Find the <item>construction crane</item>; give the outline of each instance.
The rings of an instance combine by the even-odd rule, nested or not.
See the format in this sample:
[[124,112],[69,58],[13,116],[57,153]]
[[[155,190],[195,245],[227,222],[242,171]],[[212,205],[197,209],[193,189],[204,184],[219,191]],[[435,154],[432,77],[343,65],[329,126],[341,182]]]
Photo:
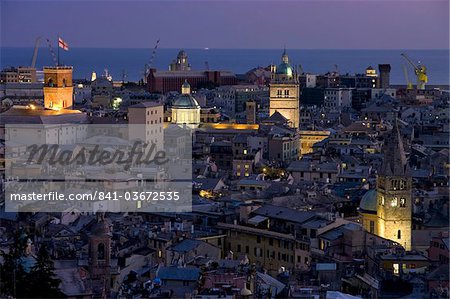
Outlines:
[[417,65],[404,53],[402,53],[401,56],[413,67],[417,80],[417,89],[421,89],[421,90],[425,89],[425,85],[428,81],[428,79],[426,67],[419,62]]
[[149,64],[147,64],[145,65],[145,69],[143,81],[145,83],[147,82],[147,78],[150,72],[150,70],[153,64],[154,58],[155,58],[157,49],[159,45],[160,39],[158,39],[153,49],[151,58],[150,59]]
[[32,59],[31,66],[33,68],[35,68],[36,64],[38,51],[39,47],[40,39],[41,41],[42,36],[40,36],[36,38],[35,44],[34,51]]
[[404,74],[407,84],[407,90],[409,90],[413,89],[413,85],[410,81],[409,79],[408,72],[406,65],[403,63],[402,62],[402,66]]

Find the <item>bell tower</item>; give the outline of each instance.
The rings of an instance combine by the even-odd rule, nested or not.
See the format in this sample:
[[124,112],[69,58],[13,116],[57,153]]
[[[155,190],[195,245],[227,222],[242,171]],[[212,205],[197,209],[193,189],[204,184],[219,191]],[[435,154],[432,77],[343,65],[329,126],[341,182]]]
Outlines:
[[283,51],[281,64],[277,67],[273,66],[271,68],[272,74],[272,78],[269,89],[270,103],[270,115],[274,114],[277,111],[284,116],[288,120],[291,127],[298,129],[299,125],[300,112],[299,107],[300,103],[299,102],[300,89],[297,75],[289,63],[289,58],[285,50]]
[[72,66],[56,66],[54,67],[44,67],[44,107],[47,109],[59,110],[62,109],[70,109],[73,104],[73,94],[72,71]]
[[111,279],[111,269],[110,265],[111,251],[111,238],[112,236],[109,223],[106,221],[104,212],[98,212],[96,223],[91,227],[90,231],[91,233],[89,237],[89,259],[88,263],[90,276],[92,281],[94,294],[101,294],[103,298],[110,293]]
[[407,162],[401,137],[398,125],[396,121],[392,132],[386,137],[384,147],[384,158],[382,166],[377,177],[377,231],[379,236],[396,242],[403,246],[406,250],[411,250],[412,236],[411,232],[412,228],[412,179],[410,169]]

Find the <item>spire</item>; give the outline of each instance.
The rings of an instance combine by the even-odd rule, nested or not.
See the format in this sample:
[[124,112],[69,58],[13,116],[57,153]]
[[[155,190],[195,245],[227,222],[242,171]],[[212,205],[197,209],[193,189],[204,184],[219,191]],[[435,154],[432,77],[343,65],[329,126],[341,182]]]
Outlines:
[[396,118],[392,131],[386,136],[384,145],[383,147],[384,157],[381,169],[379,173],[380,175],[391,176],[409,176],[409,166],[407,162],[403,144],[397,119]]
[[282,56],[282,60],[284,63],[288,63],[289,61],[289,59],[286,51],[286,47],[284,47],[284,50]]

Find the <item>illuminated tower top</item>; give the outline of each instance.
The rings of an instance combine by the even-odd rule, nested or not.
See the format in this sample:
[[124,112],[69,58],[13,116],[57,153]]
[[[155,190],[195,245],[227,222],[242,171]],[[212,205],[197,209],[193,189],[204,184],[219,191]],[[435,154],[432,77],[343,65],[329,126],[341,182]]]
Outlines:
[[46,109],[52,109],[57,110],[71,108],[73,104],[73,96],[72,67],[68,66],[56,66],[54,67],[44,67],[44,105]]
[[189,95],[191,92],[191,87],[187,80],[186,79],[182,86],[181,93],[184,95]]

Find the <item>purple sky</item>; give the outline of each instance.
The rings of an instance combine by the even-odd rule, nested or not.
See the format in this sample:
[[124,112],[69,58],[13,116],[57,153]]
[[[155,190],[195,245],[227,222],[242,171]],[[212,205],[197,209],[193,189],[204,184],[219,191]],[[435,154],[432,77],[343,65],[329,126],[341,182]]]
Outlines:
[[363,49],[449,49],[449,0],[375,1],[366,0],[348,1],[258,1],[143,1],[66,1],[43,1],[1,0],[1,45],[6,46],[27,46],[32,47],[37,36],[54,37],[59,33],[73,47],[139,47],[152,48],[159,37],[161,48],[282,48],[285,44],[288,48]]

